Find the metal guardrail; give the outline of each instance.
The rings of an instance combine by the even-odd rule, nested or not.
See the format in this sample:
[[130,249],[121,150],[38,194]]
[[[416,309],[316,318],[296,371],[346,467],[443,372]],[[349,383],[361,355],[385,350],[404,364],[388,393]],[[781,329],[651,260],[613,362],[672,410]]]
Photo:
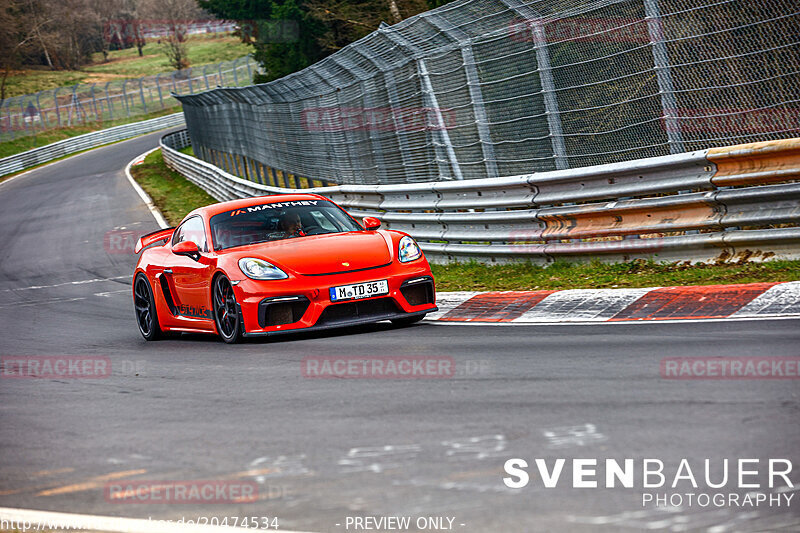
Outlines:
[[60,141],[41,147],[0,159],[0,176],[16,172],[77,152],[159,130],[184,124],[183,113],[176,113],[153,119],[118,126],[85,134]]
[[228,161],[232,158],[301,176],[343,184],[384,184],[492,178],[591,166],[800,135],[800,33],[800,9],[797,2],[722,0],[572,0],[567,2],[532,0],[455,0],[391,26],[386,25],[304,69],[268,83],[238,88],[224,88],[178,97],[183,105],[196,156],[245,178]]
[[[191,144],[186,130],[164,136],[160,142],[165,163],[219,200],[297,192],[316,192],[332,199],[357,216],[376,216],[386,228],[404,231],[415,237],[430,260],[437,262],[474,259],[487,262],[522,260],[545,264],[559,258],[574,261],[600,260],[613,262],[644,258],[659,261],[687,261],[698,262],[800,258],[800,182],[778,183],[798,177],[797,155],[800,150],[800,139],[759,143],[575,169],[493,179],[389,185],[347,185],[301,189],[277,188],[239,178],[209,163],[176,151]],[[730,183],[733,178],[740,187],[734,188],[716,182]]]

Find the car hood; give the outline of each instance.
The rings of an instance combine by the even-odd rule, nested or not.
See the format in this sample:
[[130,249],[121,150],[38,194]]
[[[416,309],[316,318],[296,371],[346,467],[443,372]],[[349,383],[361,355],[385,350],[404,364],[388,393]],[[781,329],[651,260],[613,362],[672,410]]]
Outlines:
[[260,245],[258,249],[266,260],[304,275],[319,275],[345,272],[382,266],[391,262],[393,255],[387,243],[392,241],[381,232],[371,231],[312,236],[276,241]]

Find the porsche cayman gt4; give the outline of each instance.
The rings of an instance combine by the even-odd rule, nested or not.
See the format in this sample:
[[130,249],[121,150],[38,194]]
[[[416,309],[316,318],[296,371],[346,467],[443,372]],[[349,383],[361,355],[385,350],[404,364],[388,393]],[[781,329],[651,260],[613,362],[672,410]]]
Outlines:
[[403,232],[379,229],[380,220],[366,216],[360,223],[332,201],[313,193],[248,198],[210,205],[189,213],[177,228],[161,230],[139,238],[134,251],[141,252],[133,278],[133,297],[138,328],[146,340],[155,340],[166,332],[201,332],[218,334],[225,342],[233,343],[247,337],[332,328],[389,320],[397,324],[412,324],[436,309],[434,281],[427,261],[415,240]]

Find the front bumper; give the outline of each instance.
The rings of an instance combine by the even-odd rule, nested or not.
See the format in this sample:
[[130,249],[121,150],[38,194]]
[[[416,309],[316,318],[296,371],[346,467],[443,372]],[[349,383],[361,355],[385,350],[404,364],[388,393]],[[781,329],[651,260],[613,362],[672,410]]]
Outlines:
[[[417,266],[393,264],[363,271],[322,276],[293,276],[286,280],[260,281],[245,278],[233,287],[240,307],[246,336],[265,336],[304,331],[314,331],[372,323],[380,321],[415,317],[435,311],[435,290],[429,267],[423,262]],[[329,287],[379,280],[387,279],[389,294],[337,303],[330,301]]]

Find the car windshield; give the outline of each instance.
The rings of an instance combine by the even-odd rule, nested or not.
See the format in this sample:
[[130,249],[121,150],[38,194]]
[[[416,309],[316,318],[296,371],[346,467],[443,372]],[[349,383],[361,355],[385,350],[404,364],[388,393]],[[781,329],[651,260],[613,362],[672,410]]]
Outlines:
[[298,201],[279,202],[249,206],[217,214],[210,219],[210,227],[215,250],[219,250],[257,243],[324,234],[364,230],[354,220],[335,204],[325,200],[304,200]]

